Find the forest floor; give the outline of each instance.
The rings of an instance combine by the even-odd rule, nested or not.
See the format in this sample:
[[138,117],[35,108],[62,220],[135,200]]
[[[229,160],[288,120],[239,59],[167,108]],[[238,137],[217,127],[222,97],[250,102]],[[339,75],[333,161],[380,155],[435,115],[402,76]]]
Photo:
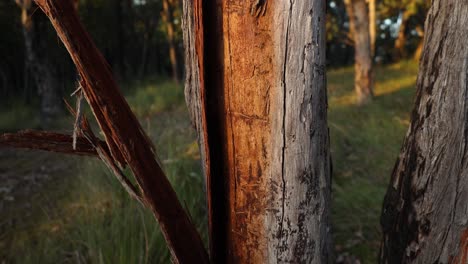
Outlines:
[[[102,165],[92,158],[79,158],[32,151],[1,149],[0,157],[0,263],[168,263],[168,253],[156,223],[148,212],[132,201]],[[353,71],[351,67],[328,71],[329,106],[329,122],[333,163],[333,226],[335,249],[341,263],[376,263],[380,240],[379,217],[383,198],[391,172],[409,122],[409,114],[412,109],[417,67],[415,62],[403,62],[393,65],[378,67],[376,73],[375,100],[366,106],[356,106],[353,90]],[[189,120],[184,101],[182,87],[160,79],[152,79],[124,87],[127,99],[155,143],[167,173],[177,192],[206,240],[206,210],[196,137]],[[22,103],[0,110],[0,132],[37,127],[38,123],[34,110]],[[64,118],[56,123],[59,130],[70,132],[72,125],[71,118]]]

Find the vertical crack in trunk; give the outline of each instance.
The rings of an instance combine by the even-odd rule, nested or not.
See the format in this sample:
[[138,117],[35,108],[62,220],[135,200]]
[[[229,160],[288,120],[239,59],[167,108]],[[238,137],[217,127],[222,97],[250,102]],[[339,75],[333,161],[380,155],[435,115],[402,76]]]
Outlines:
[[290,0],[290,4],[288,16],[288,23],[285,36],[285,53],[283,65],[283,74],[282,78],[283,90],[283,109],[282,122],[283,142],[282,151],[281,178],[282,182],[281,215],[280,225],[279,230],[277,259],[279,262],[281,253],[286,250],[287,246],[287,241],[283,240],[288,238],[284,233],[284,217],[285,213],[286,191],[286,184],[285,173],[286,175],[285,166],[285,153],[287,137],[286,134],[286,128],[287,106],[287,84],[286,86],[287,78],[287,73],[288,51],[289,47],[288,46],[289,32],[291,24],[290,24],[292,12],[293,4]]

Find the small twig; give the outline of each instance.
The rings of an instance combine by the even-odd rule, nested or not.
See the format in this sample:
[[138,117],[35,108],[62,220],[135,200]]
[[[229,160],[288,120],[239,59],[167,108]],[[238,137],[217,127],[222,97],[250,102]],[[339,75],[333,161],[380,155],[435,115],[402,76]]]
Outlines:
[[145,207],[145,203],[143,198],[140,193],[137,189],[123,173],[118,167],[113,160],[108,152],[104,150],[101,146],[97,145],[96,150],[100,158],[104,163],[113,173],[116,178],[121,184],[128,194],[133,198],[139,202]]
[[78,88],[79,89],[73,93],[77,96],[76,101],[76,111],[74,127],[73,134],[73,149],[77,148],[76,147],[76,140],[78,136],[82,134],[81,128],[82,116],[82,106],[83,96],[83,92],[80,85]]

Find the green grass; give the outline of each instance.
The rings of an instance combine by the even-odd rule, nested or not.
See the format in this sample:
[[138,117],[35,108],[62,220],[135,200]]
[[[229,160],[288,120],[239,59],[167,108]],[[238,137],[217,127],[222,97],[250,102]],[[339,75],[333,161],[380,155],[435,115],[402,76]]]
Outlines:
[[[64,162],[71,163],[70,175],[61,175],[66,181],[51,182],[41,193],[37,194],[31,206],[33,211],[30,219],[19,225],[14,225],[9,231],[0,233],[0,259],[18,263],[169,263],[169,254],[158,226],[151,213],[130,198],[110,173],[98,161],[88,158],[64,158]],[[148,81],[125,89],[131,106],[138,114],[144,127],[149,133],[155,144],[165,170],[183,204],[187,209],[201,234],[206,242],[207,227],[204,189],[204,182],[201,172],[195,133],[191,126],[184,105],[183,88],[167,81],[157,83]],[[23,218],[16,211],[10,219]],[[39,161],[32,158],[28,162]]]
[[39,116],[36,114],[34,109],[25,103],[21,101],[16,101],[3,104],[0,108],[0,132],[10,132],[28,128],[35,128],[39,127]]
[[[0,258],[15,263],[168,263],[169,255],[158,227],[152,215],[135,202],[131,201],[110,173],[97,161],[87,158],[70,158],[63,161],[70,163],[73,169],[69,171],[70,175],[61,175],[61,180],[52,181],[49,187],[31,197],[31,215],[24,223],[16,225],[9,231],[0,233]],[[376,99],[366,106],[356,106],[353,88],[353,68],[333,70],[328,73],[329,107],[329,122],[334,172],[333,177],[333,231],[337,253],[346,252],[358,257],[362,263],[375,263],[380,240],[379,219],[382,201],[392,168],[397,156],[409,122],[409,113],[412,107],[417,66],[414,62],[404,62],[376,69]],[[148,131],[155,144],[166,171],[177,192],[206,241],[206,208],[195,133],[191,127],[185,107],[182,87],[161,79],[155,79],[128,86],[124,90],[132,108],[140,118],[144,129]],[[0,115],[0,125],[13,131],[17,126],[15,122],[32,115],[28,110],[12,109]],[[17,113],[17,117],[7,122],[9,113]]]
[[376,68],[376,75],[375,100],[366,106],[357,106],[353,88],[353,68],[348,68],[330,71],[328,75],[329,105],[329,122],[334,173],[333,174],[333,202],[332,206],[335,243],[338,251],[346,251],[360,258],[362,263],[376,263],[380,240],[380,228],[379,221],[382,202],[392,169],[395,162],[408,126],[415,92],[415,84],[417,73],[417,64],[413,62],[400,62],[402,63]]

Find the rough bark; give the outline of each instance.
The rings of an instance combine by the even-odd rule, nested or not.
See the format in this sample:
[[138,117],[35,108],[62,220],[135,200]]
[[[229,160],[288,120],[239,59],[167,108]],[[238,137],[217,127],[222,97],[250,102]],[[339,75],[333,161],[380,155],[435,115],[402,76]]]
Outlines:
[[364,104],[371,100],[373,96],[373,73],[371,49],[371,43],[369,29],[369,14],[366,0],[345,0],[346,7],[349,18],[350,26],[354,43],[355,55],[355,89],[357,96],[357,100],[359,104]]
[[[69,52],[81,77],[81,88],[104,135],[106,143],[110,153],[103,152],[101,145],[96,148],[102,160],[119,176],[118,169],[114,164],[122,158],[132,171],[141,193],[142,202],[150,208],[158,221],[175,263],[208,263],[209,260],[200,237],[183,208],[157,160],[154,148],[119,90],[110,70],[103,57],[99,52],[80,22],[71,2],[60,0],[35,0],[39,6],[50,19],[60,38]],[[92,140],[93,145],[98,145],[97,140]]]
[[186,53],[186,97],[193,121],[198,132],[204,170],[207,180],[212,260],[216,263],[330,263],[330,228],[329,223],[330,181],[329,142],[327,124],[327,103],[325,81],[325,0],[291,2],[287,1],[218,1],[185,0],[184,5],[184,38]]
[[167,39],[169,50],[169,57],[171,65],[172,77],[174,81],[179,82],[179,71],[178,67],[176,47],[175,38],[175,31],[173,13],[173,9],[175,5],[174,0],[163,0],[163,13],[162,18],[166,26]]
[[25,51],[26,65],[28,72],[32,74],[36,86],[40,97],[40,102],[41,124],[47,127],[51,122],[61,111],[60,87],[57,75],[54,68],[50,63],[43,52],[44,47],[43,42],[43,37],[38,31],[39,23],[43,22],[38,20],[32,15],[36,8],[32,0],[16,0],[16,2],[21,9],[22,10],[21,19],[23,27],[23,33],[25,44]]
[[468,100],[468,18],[468,2],[464,0],[433,0],[426,22],[426,29],[424,49],[420,64],[420,70],[417,83],[416,103],[412,115],[410,127],[394,169],[384,202],[381,220],[383,232],[383,241],[381,249],[381,263],[451,263],[464,264],[468,263]]

